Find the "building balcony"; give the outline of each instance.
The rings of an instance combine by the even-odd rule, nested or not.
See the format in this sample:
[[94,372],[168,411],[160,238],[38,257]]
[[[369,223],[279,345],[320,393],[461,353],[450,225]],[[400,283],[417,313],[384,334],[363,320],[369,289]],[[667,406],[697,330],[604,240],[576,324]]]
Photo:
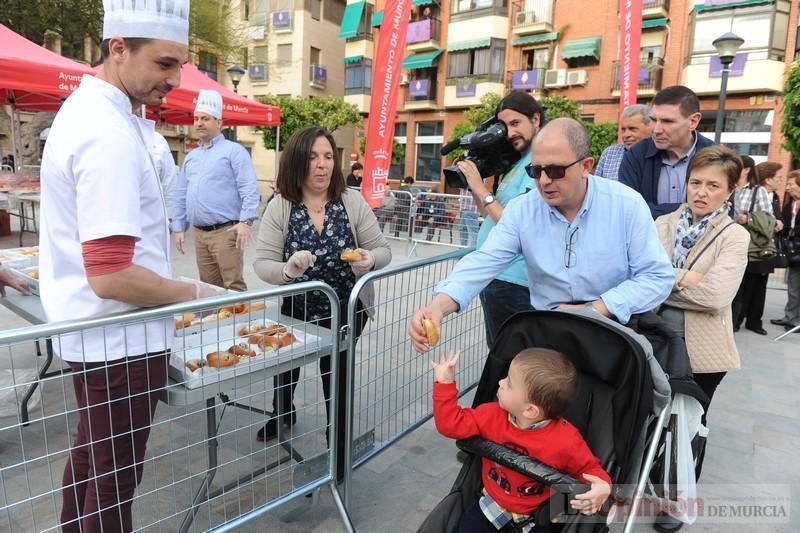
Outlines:
[[[770,59],[748,59],[748,54],[756,55],[751,52],[740,52],[734,60],[729,77],[727,89],[728,93],[744,93],[761,92],[782,93],[783,85],[785,67],[784,62]],[[691,58],[693,64],[688,65],[683,69],[682,83],[693,90],[697,95],[714,95],[720,93],[720,85],[721,67],[716,56],[705,58]],[[700,62],[704,59],[709,61]]]
[[[638,95],[647,96],[653,95],[662,88],[662,79],[664,62],[663,58],[656,58],[649,60],[645,59],[640,60],[638,79]],[[619,96],[622,73],[620,60],[612,63],[612,96]]]
[[480,105],[480,98],[489,93],[503,94],[505,88],[502,74],[474,74],[464,77],[448,78],[446,82],[444,102],[444,107],[455,108],[471,107]]
[[439,20],[435,18],[428,18],[410,22],[407,31],[407,50],[415,52],[420,52],[438,49],[440,46],[440,28],[441,24]]
[[512,71],[508,72],[506,87],[509,90],[522,90],[537,94],[543,90],[545,73],[546,69],[542,68],[535,68],[533,69]]
[[409,81],[406,92],[405,105],[405,110],[428,110],[436,108],[437,85],[436,80],[426,79],[417,79]]
[[451,0],[450,19],[451,23],[463,20],[493,16],[507,17],[508,13],[508,0]]
[[644,20],[654,18],[667,18],[669,14],[669,0],[643,0],[642,5],[642,19]]
[[327,68],[324,66],[312,64],[309,70],[309,86],[319,89],[325,89],[327,85]]
[[553,31],[553,0],[527,0],[521,10],[517,11],[513,18],[513,22],[512,32],[516,35],[526,35],[540,33],[547,33]]
[[276,11],[271,14],[272,29],[273,33],[288,33],[293,31],[293,12],[288,10],[283,11]]
[[370,91],[367,87],[362,90],[345,89],[344,102],[357,106],[359,113],[366,114],[370,112],[371,98]]
[[373,28],[365,24],[357,31],[357,32],[354,36],[346,38],[346,43],[352,43],[362,41],[373,41]]

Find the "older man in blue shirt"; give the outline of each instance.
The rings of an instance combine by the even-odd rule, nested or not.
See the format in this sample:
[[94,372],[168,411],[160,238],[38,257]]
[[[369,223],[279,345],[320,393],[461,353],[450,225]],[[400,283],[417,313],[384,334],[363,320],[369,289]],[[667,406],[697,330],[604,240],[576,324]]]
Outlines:
[[255,172],[249,155],[242,145],[226,140],[221,133],[222,99],[216,91],[201,90],[194,116],[196,134],[200,140],[199,146],[187,155],[172,195],[172,216],[171,228],[175,235],[176,245],[182,254],[186,230],[191,226],[195,228],[196,259],[201,281],[241,292],[247,289],[243,276],[243,250],[252,239],[251,226],[258,216],[257,211],[260,199]]
[[518,254],[523,255],[530,282],[531,304],[536,310],[588,306],[599,313],[626,323],[632,315],[656,308],[669,294],[675,281],[671,263],[659,240],[647,205],[640,195],[619,183],[589,175],[593,164],[588,133],[580,123],[571,119],[556,119],[543,128],[534,140],[532,147],[533,161],[528,173],[536,180],[537,188],[511,202],[484,245],[460,261],[451,275],[436,287],[434,299],[428,306],[415,312],[409,327],[409,334],[416,351],[423,352],[429,348],[423,326],[423,319],[430,319],[438,326],[446,315],[467,307],[476,294]]

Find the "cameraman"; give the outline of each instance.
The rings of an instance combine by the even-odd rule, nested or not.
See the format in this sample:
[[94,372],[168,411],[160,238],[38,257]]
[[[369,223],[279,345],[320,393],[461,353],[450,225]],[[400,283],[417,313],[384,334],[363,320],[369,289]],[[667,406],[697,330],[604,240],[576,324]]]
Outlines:
[[[480,248],[486,240],[490,231],[499,221],[508,202],[536,187],[535,181],[526,174],[525,167],[531,163],[531,153],[530,148],[533,138],[544,124],[544,111],[538,102],[526,92],[512,91],[501,100],[496,109],[495,117],[505,125],[508,131],[507,138],[514,148],[523,156],[503,177],[495,195],[488,189],[473,161],[460,161],[458,166],[465,176],[476,203],[485,219],[479,230],[476,248]],[[518,254],[510,265],[479,294],[484,312],[487,344],[491,349],[500,326],[507,318],[516,312],[531,309],[531,304],[526,267],[522,256]]]

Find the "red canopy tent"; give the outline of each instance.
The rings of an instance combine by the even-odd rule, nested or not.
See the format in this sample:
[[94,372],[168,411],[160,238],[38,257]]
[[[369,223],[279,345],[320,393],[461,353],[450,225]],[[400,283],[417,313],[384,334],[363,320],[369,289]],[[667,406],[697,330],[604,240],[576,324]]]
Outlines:
[[222,120],[226,126],[242,126],[246,125],[274,127],[280,125],[280,109],[276,106],[266,105],[244,97],[226,88],[201,72],[193,65],[187,64],[182,67],[180,87],[169,92],[159,108],[148,108],[148,117],[158,121],[160,119],[170,124],[187,125],[193,124],[193,115],[198,94],[201,89],[209,89],[219,92],[223,101],[223,113]]
[[0,23],[0,105],[11,104],[18,109],[36,111],[57,111],[64,99],[78,87],[82,75],[95,73],[91,67],[54,53],[26,39]]

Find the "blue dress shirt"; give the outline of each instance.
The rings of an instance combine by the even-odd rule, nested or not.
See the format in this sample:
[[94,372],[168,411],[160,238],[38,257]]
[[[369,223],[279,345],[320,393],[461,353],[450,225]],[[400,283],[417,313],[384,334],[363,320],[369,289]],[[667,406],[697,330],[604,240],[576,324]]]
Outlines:
[[[525,154],[504,177],[497,190],[496,199],[504,208],[515,198],[537,187],[534,180],[528,176],[525,167],[531,163],[531,151],[527,149]],[[496,276],[497,279],[523,286],[528,286],[528,280],[526,268],[522,256],[517,256],[502,273]],[[493,218],[487,214],[479,230],[476,248],[480,248],[488,238],[491,230],[496,224]]]
[[660,241],[647,204],[637,192],[616,181],[590,176],[587,193],[582,208],[570,225],[560,212],[546,204],[537,189],[511,202],[483,246],[462,259],[448,278],[436,286],[434,293],[445,293],[455,300],[461,309],[465,309],[477,293],[481,290],[519,254],[523,255],[530,282],[531,304],[536,309],[553,309],[564,303],[593,301],[600,298],[621,323],[626,323],[631,315],[653,309],[668,297],[675,281],[672,265]]
[[181,171],[176,181],[172,195],[172,215],[171,230],[177,232],[186,231],[189,226],[200,227],[215,225],[231,221],[247,221],[257,219],[260,197],[254,168],[250,156],[240,144],[226,140],[220,133],[206,146],[201,145],[187,154]]

